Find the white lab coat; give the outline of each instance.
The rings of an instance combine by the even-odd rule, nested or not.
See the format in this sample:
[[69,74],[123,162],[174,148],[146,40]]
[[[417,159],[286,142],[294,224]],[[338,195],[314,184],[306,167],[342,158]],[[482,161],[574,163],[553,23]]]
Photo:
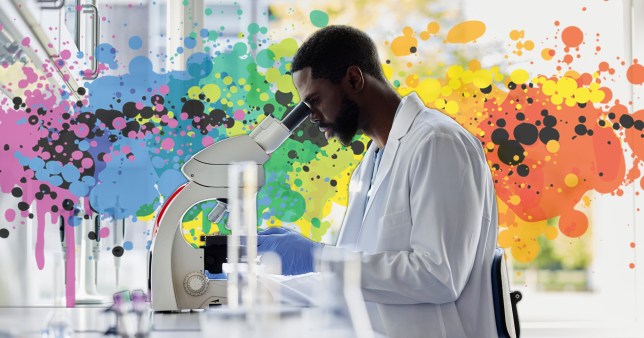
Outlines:
[[326,246],[322,252],[323,257],[335,250],[361,251],[362,263],[362,290],[374,328],[390,337],[495,337],[496,333],[491,286],[491,264],[497,236],[497,216],[496,199],[491,174],[484,155],[481,143],[455,121],[442,113],[425,107],[414,92],[404,97],[388,138],[374,182],[372,197],[366,206],[366,196],[372,176],[375,142],[371,145],[351,178],[349,192],[349,204],[336,246]]

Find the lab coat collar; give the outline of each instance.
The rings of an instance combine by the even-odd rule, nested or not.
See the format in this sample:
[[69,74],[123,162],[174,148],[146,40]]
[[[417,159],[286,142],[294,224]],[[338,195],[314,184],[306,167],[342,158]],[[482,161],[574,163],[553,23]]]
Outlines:
[[[412,92],[401,100],[401,107],[394,119],[381,160],[372,189],[374,198],[370,199],[364,212],[363,221],[368,213],[378,191],[384,179],[388,174],[393,164],[398,148],[400,142],[399,140],[407,134],[413,122],[420,111],[425,107],[423,103],[416,93]],[[368,167],[373,167],[373,153],[377,145],[373,141],[366,154],[372,154],[366,158]]]

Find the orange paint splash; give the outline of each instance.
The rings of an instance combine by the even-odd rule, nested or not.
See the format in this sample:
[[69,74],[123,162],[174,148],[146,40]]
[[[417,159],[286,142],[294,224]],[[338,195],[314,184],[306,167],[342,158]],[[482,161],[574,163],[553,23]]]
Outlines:
[[414,36],[414,30],[410,27],[405,27],[403,30],[403,36],[399,36],[394,39],[391,44],[391,49],[395,56],[406,56],[416,52],[417,48],[418,40]]
[[643,83],[644,83],[644,66],[641,65],[636,62],[635,61],[628,69],[626,74],[627,76],[628,81],[633,84],[639,85]]
[[565,28],[562,32],[562,40],[567,47],[574,48],[578,47],[583,41],[583,34],[582,30],[575,26],[570,26]]
[[465,43],[473,41],[480,37],[484,34],[486,30],[486,26],[483,22],[475,20],[461,22],[450,29],[447,35],[447,42],[452,43]]

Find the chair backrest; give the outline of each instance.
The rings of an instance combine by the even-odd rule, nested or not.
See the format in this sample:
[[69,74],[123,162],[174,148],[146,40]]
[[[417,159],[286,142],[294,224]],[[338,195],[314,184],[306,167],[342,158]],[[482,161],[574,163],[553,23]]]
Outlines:
[[522,298],[521,292],[516,291],[512,292],[509,288],[509,281],[506,263],[504,256],[504,250],[501,248],[496,248],[494,255],[492,266],[492,272],[491,276],[494,307],[497,331],[499,337],[504,338],[519,338],[520,334],[520,327],[516,305]]

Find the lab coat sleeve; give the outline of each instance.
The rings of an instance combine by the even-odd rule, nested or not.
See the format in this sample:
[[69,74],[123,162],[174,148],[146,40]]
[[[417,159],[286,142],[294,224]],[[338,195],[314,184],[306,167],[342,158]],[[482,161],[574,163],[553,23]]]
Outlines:
[[488,169],[480,151],[471,140],[462,135],[440,134],[435,132],[426,136],[419,142],[411,162],[409,176],[411,226],[410,251],[386,252],[371,254],[362,254],[362,287],[365,300],[385,304],[447,303],[455,301],[463,290],[472,269],[481,230],[482,219],[484,215],[485,177],[483,170]]

